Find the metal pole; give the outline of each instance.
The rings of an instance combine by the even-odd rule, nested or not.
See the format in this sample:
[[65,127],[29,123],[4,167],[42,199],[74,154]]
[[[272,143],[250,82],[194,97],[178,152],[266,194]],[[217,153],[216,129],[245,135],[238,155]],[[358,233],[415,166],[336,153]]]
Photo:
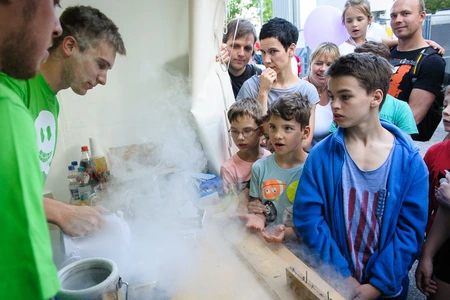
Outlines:
[[260,0],[260,27],[262,27],[263,23],[263,0]]

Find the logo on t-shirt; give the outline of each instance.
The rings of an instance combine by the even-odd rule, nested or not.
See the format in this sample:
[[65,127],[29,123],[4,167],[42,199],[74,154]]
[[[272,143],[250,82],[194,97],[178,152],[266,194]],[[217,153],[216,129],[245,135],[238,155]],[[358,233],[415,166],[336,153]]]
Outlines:
[[273,179],[269,179],[271,180],[264,181],[261,186],[261,196],[262,200],[273,201],[278,201],[278,197],[282,194],[285,189],[286,185],[285,183],[279,180]]
[[56,140],[56,125],[54,115],[48,111],[44,110],[39,113],[39,115],[35,121],[35,127],[38,149],[39,158],[41,170],[47,175],[49,170],[52,159],[53,158]]
[[398,98],[402,91],[400,88],[401,83],[405,75],[408,74],[411,68],[411,65],[405,64],[397,66],[394,69],[395,73],[391,76],[390,88],[389,89],[388,94],[396,98]]

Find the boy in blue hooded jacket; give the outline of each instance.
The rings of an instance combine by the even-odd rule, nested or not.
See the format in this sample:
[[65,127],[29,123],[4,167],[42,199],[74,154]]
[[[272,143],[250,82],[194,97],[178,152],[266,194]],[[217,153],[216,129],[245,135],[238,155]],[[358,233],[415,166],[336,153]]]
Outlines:
[[312,150],[305,165],[296,194],[293,211],[293,221],[300,237],[322,262],[332,265],[345,279],[350,288],[350,299],[375,299],[379,298],[406,299],[409,285],[408,271],[419,253],[419,248],[422,243],[427,219],[427,208],[428,172],[417,147],[409,137],[391,123],[380,121],[378,114],[389,88],[391,69],[389,63],[383,58],[367,53],[352,53],[336,60],[327,71],[329,78],[329,91],[334,120],[339,127],[335,133],[325,139]]

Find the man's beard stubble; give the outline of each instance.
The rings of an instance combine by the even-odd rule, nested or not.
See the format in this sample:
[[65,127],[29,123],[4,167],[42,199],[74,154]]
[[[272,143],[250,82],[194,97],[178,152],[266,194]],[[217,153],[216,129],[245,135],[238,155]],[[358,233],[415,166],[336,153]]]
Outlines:
[[33,36],[33,27],[32,29],[29,22],[28,25],[23,27],[22,30],[11,33],[4,44],[0,48],[0,58],[2,70],[1,71],[10,76],[17,79],[27,79],[35,77],[38,71],[41,61],[38,61],[36,50],[37,49],[36,40]]

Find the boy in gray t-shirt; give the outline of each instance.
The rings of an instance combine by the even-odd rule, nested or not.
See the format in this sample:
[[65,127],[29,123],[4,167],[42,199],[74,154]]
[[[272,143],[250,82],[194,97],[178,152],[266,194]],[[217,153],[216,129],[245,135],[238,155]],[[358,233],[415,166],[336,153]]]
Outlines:
[[[273,154],[257,161],[253,164],[249,191],[250,201],[248,207],[250,213],[242,216],[248,221],[245,227],[262,231],[263,238],[268,242],[282,242],[284,238],[295,237],[292,220],[292,207],[299,179],[302,172],[304,163],[308,155],[303,149],[303,141],[308,138],[310,132],[308,123],[310,118],[311,106],[307,98],[298,93],[286,93],[273,102],[268,111],[269,121],[269,138],[275,150]],[[266,225],[277,225],[274,233],[271,234],[264,229]]]

